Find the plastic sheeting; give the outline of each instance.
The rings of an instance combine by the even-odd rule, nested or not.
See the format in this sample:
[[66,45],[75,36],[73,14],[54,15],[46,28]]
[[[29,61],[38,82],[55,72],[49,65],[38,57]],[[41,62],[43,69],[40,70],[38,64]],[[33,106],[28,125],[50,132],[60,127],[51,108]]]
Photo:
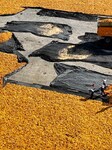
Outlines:
[[[82,61],[96,63],[111,63],[112,61],[112,45],[105,45],[104,40],[105,39],[101,39],[93,42],[87,42],[79,44],[63,43],[55,41],[53,41],[47,45],[38,50],[35,51],[28,56],[32,57],[30,56],[34,57],[39,56],[47,60],[52,61],[64,61],[68,60],[75,61]],[[106,66],[109,67],[108,65]]]
[[71,12],[63,11],[55,10],[43,9],[36,14],[42,16],[59,17],[64,18],[77,20],[86,21],[97,21],[97,15],[87,14],[82,13],[78,12]]
[[69,39],[69,35],[73,34],[72,33],[72,30],[70,26],[63,24],[54,23],[48,22],[40,22],[24,21],[11,21],[13,22],[8,22],[5,27],[2,27],[2,29],[3,29],[14,32],[29,32],[36,35],[48,37],[57,38],[64,40],[68,40]]
[[17,50],[24,51],[24,49],[22,45],[19,41],[13,33],[12,38],[5,42],[1,43],[0,44],[0,51],[3,52],[9,53],[13,53],[13,51]]
[[80,43],[88,42],[92,42],[97,41],[101,39],[102,38],[98,36],[97,33],[85,32],[85,34],[81,36],[78,36],[79,39],[83,41],[83,42]]
[[[89,90],[95,88],[95,90],[98,90],[99,94],[100,94],[99,88],[103,85],[102,84],[103,80],[105,79],[107,80],[107,84],[112,84],[112,76],[103,74],[89,70],[88,70],[84,68],[73,66],[66,65],[61,63],[55,63],[54,66],[58,76],[51,82],[50,86],[57,89],[61,89],[69,92],[78,93],[83,93],[89,95]],[[94,84],[94,88],[93,86]]]

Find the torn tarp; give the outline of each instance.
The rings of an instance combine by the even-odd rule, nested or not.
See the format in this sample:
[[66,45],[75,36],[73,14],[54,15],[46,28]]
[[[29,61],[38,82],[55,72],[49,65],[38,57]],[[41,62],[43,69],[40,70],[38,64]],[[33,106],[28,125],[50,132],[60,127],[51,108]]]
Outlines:
[[50,86],[54,88],[70,92],[77,93],[83,93],[89,95],[89,90],[93,88],[93,84],[96,90],[100,88],[102,84],[102,82],[105,78],[107,80],[107,84],[112,84],[112,77],[111,75],[107,75],[96,72],[79,67],[66,65],[61,63],[55,63],[54,66],[56,71],[58,75],[51,83]]
[[14,32],[29,32],[36,35],[48,37],[57,38],[64,40],[68,40],[69,39],[69,35],[73,34],[72,33],[72,30],[70,26],[63,24],[54,23],[48,22],[39,22],[23,21],[14,21],[10,22],[7,22],[6,26],[1,28],[3,29]]
[[[13,53],[13,51],[17,50],[24,51],[24,49],[22,45],[13,33],[12,36],[9,40],[8,40],[2,43],[0,43],[0,51],[3,52],[9,53]],[[3,31],[2,33],[4,33]]]
[[[98,40],[93,42],[88,42],[80,44],[62,43],[57,41],[53,41],[47,45],[38,50],[35,51],[28,56],[30,56],[34,57],[39,56],[47,60],[52,61],[64,61],[68,60],[75,61],[83,61],[87,62],[98,63],[103,66],[103,63],[111,63],[112,61],[112,45],[108,45],[108,48],[105,44],[103,39]],[[108,65],[106,66],[109,67]]]

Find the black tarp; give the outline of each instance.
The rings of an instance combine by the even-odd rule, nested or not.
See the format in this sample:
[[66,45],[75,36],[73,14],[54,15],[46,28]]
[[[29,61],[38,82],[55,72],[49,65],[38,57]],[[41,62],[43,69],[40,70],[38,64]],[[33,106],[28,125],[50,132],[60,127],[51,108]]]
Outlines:
[[97,33],[85,32],[85,34],[77,37],[79,38],[77,39],[83,40],[79,43],[90,42],[92,42],[97,41],[103,38],[99,36],[98,35]]
[[[97,90],[102,86],[102,84],[104,79],[108,80],[107,81],[107,85],[112,84],[112,77],[111,75],[107,75],[99,73],[94,71],[88,70],[84,68],[75,66],[71,66],[60,63],[56,63],[55,62],[54,67],[56,71],[58,76],[51,82],[50,86],[56,89],[58,89],[66,91],[80,94],[82,93],[88,95],[89,95],[89,90],[93,88],[93,84],[96,91]],[[98,91],[99,93],[100,95],[100,91]]]
[[36,14],[42,16],[43,16],[58,17],[70,19],[84,21],[97,21],[97,15],[90,14],[86,14],[79,12],[70,12],[58,10],[51,10],[47,9],[43,9]]
[[[5,53],[9,53],[17,55],[17,59],[19,63],[24,62],[28,63],[28,59],[19,52],[20,51],[24,51],[24,49],[22,45],[13,33],[12,32],[12,36],[8,41],[1,43],[0,44],[0,51]],[[4,33],[2,32],[0,32],[0,33]]]
[[10,22],[7,22],[7,23],[4,28],[3,26],[1,29],[10,31],[15,32],[29,32],[36,35],[41,36],[47,37],[58,38],[64,40],[68,40],[70,35],[72,34],[72,28],[69,26],[65,24],[61,24],[48,22],[41,22],[25,21],[14,21]]
[[47,60],[52,61],[65,61],[69,60],[74,61],[82,61],[94,63],[98,64],[102,66],[106,65],[104,66],[110,68],[111,68],[112,56],[112,45],[107,45],[104,43],[104,39],[100,39],[92,42],[87,42],[79,44],[65,43],[60,42],[56,41],[53,41],[47,45],[35,51],[28,56],[31,57],[37,57],[39,56]]
[[14,53],[13,54],[17,55],[17,58],[19,63],[24,62],[28,63],[29,62],[27,58],[19,52],[16,50],[12,52]]
[[[12,38],[5,42],[1,43],[0,44],[0,51],[3,52],[9,53],[13,53],[13,51],[17,50],[24,51],[24,49],[22,45],[19,41],[14,34],[12,34]],[[2,33],[2,32],[1,31],[1,33]]]

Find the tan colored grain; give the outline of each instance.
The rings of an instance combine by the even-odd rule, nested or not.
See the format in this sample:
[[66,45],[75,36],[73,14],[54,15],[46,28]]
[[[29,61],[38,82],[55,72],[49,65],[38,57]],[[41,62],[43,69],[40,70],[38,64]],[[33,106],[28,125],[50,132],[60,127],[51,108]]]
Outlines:
[[12,38],[12,33],[10,32],[4,32],[0,33],[0,43],[6,42],[7,41]]
[[23,86],[8,84],[0,90],[0,150],[5,149],[12,150],[16,149],[21,150],[39,150],[37,149],[48,150],[62,149],[69,150],[99,150],[97,149],[106,150],[110,150],[112,146],[112,109],[107,106],[103,106],[101,102],[93,101],[87,100],[89,101],[84,101],[84,98],[67,94],[62,94],[55,92],[43,90]]
[[27,6],[34,7],[42,7],[50,9],[63,10],[73,12],[79,12],[95,14],[101,14],[112,15],[112,11],[111,9],[112,5],[112,1],[106,0],[74,0],[43,0],[45,1],[41,0],[11,0],[5,1],[7,0],[1,0],[0,3],[0,14],[10,14],[18,12],[23,10],[24,8],[23,9],[24,5],[26,8]]
[[15,70],[16,70],[20,67],[24,66],[26,64],[24,63],[18,63],[17,60],[17,56],[12,54],[8,54],[0,52],[0,85],[2,82],[2,80],[4,76],[14,71]]

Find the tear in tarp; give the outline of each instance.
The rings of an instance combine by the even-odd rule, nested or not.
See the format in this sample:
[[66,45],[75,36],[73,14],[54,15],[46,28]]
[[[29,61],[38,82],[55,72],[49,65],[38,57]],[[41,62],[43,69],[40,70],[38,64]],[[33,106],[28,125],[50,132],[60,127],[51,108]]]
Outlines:
[[29,32],[36,35],[47,37],[58,38],[63,40],[67,40],[69,39],[69,35],[73,34],[72,33],[72,30],[70,26],[63,24],[54,23],[48,22],[39,22],[23,21],[14,21],[10,22],[7,22],[6,26],[1,28],[3,29],[14,32]]
[[32,57],[30,56],[34,57],[39,56],[47,60],[52,61],[65,61],[69,60],[74,61],[82,61],[96,63],[100,64],[102,67],[105,62],[107,66],[105,66],[110,68],[110,66],[108,66],[112,61],[112,45],[109,46],[105,45],[105,44],[103,39],[92,42],[88,42],[80,44],[63,43],[55,41],[53,41],[47,45],[38,50],[35,51],[28,56]]
[[12,34],[12,38],[5,42],[1,43],[0,44],[0,51],[3,52],[9,53],[13,53],[13,51],[17,50],[24,51],[24,49],[22,45],[19,41],[14,34]]
[[97,15],[87,14],[82,13],[78,12],[69,12],[65,11],[55,10],[43,9],[36,14],[42,16],[59,17],[64,18],[77,20],[84,21],[97,21]]
[[102,85],[103,80],[106,79],[107,81],[107,85],[112,84],[112,76],[103,74],[89,70],[88,70],[84,68],[75,66],[71,66],[60,63],[55,63],[54,66],[56,71],[58,75],[51,83],[50,86],[57,89],[64,90],[70,92],[68,91],[75,93],[84,93],[88,95],[89,95],[89,90],[93,88],[93,84],[94,86],[94,88],[100,92],[99,89]]

